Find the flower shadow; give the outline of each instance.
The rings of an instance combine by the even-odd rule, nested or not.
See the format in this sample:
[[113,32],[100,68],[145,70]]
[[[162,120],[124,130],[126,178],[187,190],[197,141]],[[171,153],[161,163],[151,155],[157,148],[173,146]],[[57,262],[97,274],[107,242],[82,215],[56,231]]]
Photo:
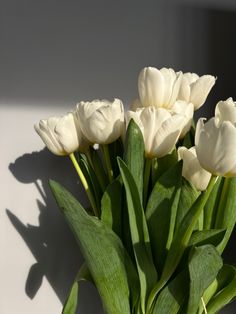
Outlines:
[[24,184],[31,183],[35,184],[44,202],[37,200],[39,212],[39,223],[37,226],[29,224],[23,224],[19,218],[14,213],[8,209],[6,211],[10,221],[24,241],[36,260],[29,270],[28,276],[26,280],[25,291],[28,297],[33,299],[40,288],[44,276],[45,276],[61,302],[63,304],[77,271],[82,263],[83,259],[77,244],[71,232],[65,222],[52,196],[48,183],[48,179],[51,178],[62,183],[77,197],[81,200],[83,193],[82,188],[76,184],[78,180],[68,159],[54,156],[45,149],[38,152],[34,152],[30,154],[25,154],[9,165],[10,170],[17,180]]

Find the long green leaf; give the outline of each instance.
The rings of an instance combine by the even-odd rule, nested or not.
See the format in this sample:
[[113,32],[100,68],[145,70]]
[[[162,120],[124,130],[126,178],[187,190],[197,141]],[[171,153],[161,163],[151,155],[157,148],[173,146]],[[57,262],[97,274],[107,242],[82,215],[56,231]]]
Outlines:
[[[220,290],[210,301],[207,306],[207,310],[208,314],[215,314],[234,299],[236,298],[236,271],[235,267],[228,265],[225,273],[225,275],[223,271],[219,273],[218,278],[216,278],[220,281],[219,286],[225,285],[220,289]],[[219,278],[222,277],[224,278]],[[231,276],[231,281],[230,279]]]
[[152,186],[154,186],[157,180],[176,163],[178,162],[178,155],[176,150],[175,148],[172,152],[163,157],[159,158],[153,158],[152,163]]
[[193,204],[196,200],[200,194],[186,179],[182,177],[182,180],[181,189],[178,207],[177,212],[175,228],[175,234],[181,224],[184,217]]
[[174,272],[179,263],[180,260],[183,255],[186,248],[188,244],[195,225],[205,205],[207,200],[216,180],[214,176],[211,180],[207,190],[197,199],[191,208],[185,216],[180,227],[179,228],[175,236],[170,249],[168,253],[161,278],[152,291],[149,297],[147,309],[148,311],[152,307],[155,300],[157,294],[167,282]]
[[134,270],[127,254],[120,240],[116,234],[102,222],[95,217],[88,215],[78,201],[64,188],[59,184],[54,181],[50,181],[50,186],[59,206],[60,207],[80,246],[86,262],[102,299],[105,309],[108,314],[130,314],[130,287],[132,287],[132,292],[135,292],[137,298],[137,291],[135,291],[138,287],[134,274]]
[[116,179],[109,185],[103,195],[101,202],[101,220],[109,226],[115,233],[121,237],[122,231],[122,185],[119,179]]
[[153,314],[166,314],[168,313],[173,314],[179,314],[188,296],[189,283],[189,279],[187,271],[185,270],[178,274],[159,294],[153,310]]
[[81,267],[74,281],[67,299],[64,305],[62,312],[62,314],[76,314],[77,307],[78,301],[78,294],[80,282],[84,281],[88,281],[93,282],[93,281],[88,268],[86,264],[84,263]]
[[211,244],[215,246],[216,246],[221,242],[224,237],[226,230],[222,229],[209,229],[211,230],[194,231],[190,239],[188,246],[198,246],[206,244]]
[[127,203],[130,229],[131,236],[135,258],[139,276],[140,282],[141,294],[141,305],[144,314],[145,308],[146,296],[151,290],[157,280],[157,274],[153,263],[148,230],[146,223],[144,212],[138,193],[138,189],[131,173],[125,163],[118,157],[118,163],[120,170],[121,175],[125,186]]
[[215,224],[216,216],[220,201],[222,190],[225,178],[219,177],[213,189],[205,206],[204,211],[204,229],[209,229],[214,228]]
[[99,150],[96,150],[90,147],[90,153],[92,165],[98,181],[103,192],[104,192],[109,182],[108,177],[104,169],[104,167],[102,161],[99,156]]
[[187,314],[193,314],[197,312],[201,298],[204,292],[209,285],[213,282],[217,275],[219,271],[223,265],[222,259],[217,251],[214,246],[210,245],[205,245],[200,247],[195,247],[191,250],[188,264],[190,280],[190,288],[188,305]]
[[219,206],[217,210],[217,215],[215,224],[215,228],[227,229],[226,230],[225,236],[224,238],[217,248],[218,248],[219,252],[222,253],[227,244],[236,222],[236,178],[225,178],[224,183]]
[[[231,281],[234,280],[235,276],[235,269],[234,267],[230,265],[224,264],[222,268],[220,270],[217,276],[217,277],[212,283],[205,291],[203,295],[203,298],[205,306],[208,305],[209,302],[212,298],[212,301],[216,300],[215,296],[223,289],[230,284]],[[205,311],[203,307],[202,302],[200,302],[199,310],[199,314],[204,313]],[[225,300],[221,300],[221,302],[222,307],[227,303],[222,303]],[[218,301],[215,302],[218,303]]]
[[96,202],[96,207],[99,213],[100,213],[100,200],[102,196],[102,192],[101,188],[94,171],[93,169],[87,160],[87,157],[83,154],[79,154],[79,164],[84,175],[85,175],[87,182]]
[[143,193],[143,183],[144,161],[144,142],[142,134],[137,124],[132,119],[129,123],[128,128],[126,134],[125,145],[124,160],[128,167],[133,177],[138,189],[139,195],[141,201],[142,203]]
[[163,268],[168,249],[172,241],[175,223],[176,214],[180,193],[181,184],[182,162],[179,162],[161,176],[157,181],[153,189],[147,204],[146,211],[146,216],[150,237],[151,245],[155,263],[159,273]]

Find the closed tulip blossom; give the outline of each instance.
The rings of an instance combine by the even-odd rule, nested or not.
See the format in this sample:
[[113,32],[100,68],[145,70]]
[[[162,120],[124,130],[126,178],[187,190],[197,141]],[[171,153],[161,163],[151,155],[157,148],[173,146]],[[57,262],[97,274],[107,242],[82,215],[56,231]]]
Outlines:
[[115,141],[122,135],[124,127],[124,110],[122,101],[118,99],[114,99],[113,103],[106,100],[95,100],[91,102],[80,102],[77,106],[77,114],[80,121],[82,131],[85,136],[91,143],[104,144],[109,144]]
[[140,72],[138,80],[138,87],[140,102],[143,107],[153,106],[158,108],[161,107],[167,108],[171,108],[177,99],[180,87],[182,76],[182,72],[177,73],[172,69],[163,68],[159,70],[153,67],[146,67]]
[[184,101],[189,102],[194,104],[194,110],[196,110],[200,108],[204,103],[210,91],[215,83],[216,79],[214,76],[208,75],[204,75],[200,77],[197,74],[193,73],[184,73],[182,77],[181,83],[178,96],[177,98]]
[[178,139],[181,132],[185,117],[180,114],[172,114],[167,110],[163,108],[146,107],[146,108],[137,109],[136,111],[126,111],[126,125],[128,126],[129,121],[133,119],[139,127],[142,133],[144,139],[145,149],[145,153],[147,158],[162,157],[171,152],[175,145]]
[[39,125],[35,125],[35,129],[49,150],[53,153],[60,156],[68,155],[78,150],[85,152],[88,148],[88,143],[83,136],[80,127],[79,122],[74,112],[71,112],[61,117],[52,117],[45,119],[40,120]]
[[209,183],[211,177],[211,173],[202,168],[198,160],[196,153],[195,147],[190,147],[192,148],[188,149],[185,147],[179,147],[178,152],[179,159],[182,159],[183,161],[182,176],[194,186],[197,190],[202,191],[206,189]]
[[231,98],[225,101],[221,101],[217,104],[215,112],[215,117],[210,119],[209,121],[205,123],[203,118],[199,119],[196,128],[195,143],[197,156],[202,167],[208,171],[215,175],[220,175],[226,177],[236,176],[236,105]]

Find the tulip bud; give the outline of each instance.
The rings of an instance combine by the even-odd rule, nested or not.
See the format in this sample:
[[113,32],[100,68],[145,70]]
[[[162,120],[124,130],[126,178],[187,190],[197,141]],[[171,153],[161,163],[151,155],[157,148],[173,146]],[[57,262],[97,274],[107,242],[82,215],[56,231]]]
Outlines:
[[119,138],[122,134],[124,127],[124,110],[122,100],[116,99],[112,102],[105,100],[95,100],[91,102],[80,102],[77,106],[77,116],[80,122],[81,127],[82,131],[85,136],[91,143],[104,144],[108,144],[113,142]]
[[211,119],[204,124],[204,118],[199,119],[196,128],[195,140],[196,152],[200,163],[203,168],[215,175],[220,175],[226,177],[236,176],[236,118],[236,107],[232,99],[227,99],[229,100],[219,102],[216,107],[216,117]]
[[178,149],[178,153],[179,159],[183,159],[183,163],[182,176],[194,186],[197,190],[202,191],[206,189],[209,183],[211,177],[211,173],[210,173],[201,167],[199,162],[197,158],[195,147],[190,147],[192,148],[188,149],[185,147],[179,147]]
[[175,145],[178,139],[182,129],[185,119],[183,115],[179,114],[172,114],[167,110],[163,108],[146,107],[133,111],[126,111],[126,125],[128,126],[129,121],[133,119],[139,127],[142,133],[144,140],[146,157],[150,158],[157,157],[162,157],[171,152]]
[[39,125],[35,125],[35,129],[49,150],[53,153],[60,156],[67,155],[71,154],[77,150],[84,152],[88,149],[88,142],[84,138],[81,131],[78,120],[76,117],[75,113],[71,112],[62,117],[52,117],[45,119],[40,120]]
[[138,80],[138,87],[140,99],[142,106],[146,107],[151,106],[157,107],[171,108],[173,104],[174,104],[176,100],[178,95],[182,77],[182,72],[177,73],[172,69],[163,68],[160,70],[152,67],[148,67],[143,69],[140,73]]
[[196,110],[200,108],[204,103],[210,91],[215,83],[216,79],[214,76],[208,75],[204,75],[200,77],[197,74],[193,73],[184,73],[182,77],[182,79],[177,99],[186,101],[194,104],[194,110]]

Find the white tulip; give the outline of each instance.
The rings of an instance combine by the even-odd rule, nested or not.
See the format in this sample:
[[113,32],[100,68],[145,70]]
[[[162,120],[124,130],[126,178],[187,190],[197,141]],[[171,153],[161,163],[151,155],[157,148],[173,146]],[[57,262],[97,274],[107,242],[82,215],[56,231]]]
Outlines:
[[80,102],[77,106],[77,113],[80,123],[82,131],[85,136],[91,143],[104,144],[108,144],[113,142],[119,138],[122,134],[124,127],[124,110],[122,101],[118,99],[114,99],[114,101],[110,102],[107,100],[95,100],[91,102]]
[[142,70],[139,75],[138,82],[138,87],[140,100],[143,107],[153,106],[158,107],[171,108],[173,104],[174,104],[176,100],[178,95],[182,77],[182,72],[177,73],[172,69],[163,68],[159,70],[153,67],[147,67]]
[[131,119],[133,119],[139,127],[142,133],[144,140],[146,157],[150,158],[157,157],[162,157],[171,152],[175,145],[178,139],[181,132],[184,121],[184,116],[179,114],[172,114],[167,110],[163,108],[145,107],[146,108],[141,108],[134,111],[126,111],[126,127]]
[[78,150],[85,152],[88,148],[88,142],[84,138],[81,131],[78,120],[75,113],[71,112],[61,117],[52,117],[45,119],[40,120],[39,125],[34,126],[36,131],[42,139],[45,144],[49,150],[53,153],[57,155],[63,156],[64,155],[68,155]]
[[233,123],[234,124],[236,124],[236,102],[234,102],[232,98],[229,98],[225,101],[219,101],[216,106],[215,111],[215,116],[218,123],[222,123],[224,121],[229,121]]
[[202,191],[206,189],[209,183],[211,177],[211,173],[210,173],[201,167],[197,157],[195,147],[190,147],[192,148],[188,149],[185,147],[179,147],[178,149],[178,153],[179,159],[182,159],[183,161],[182,176],[194,186],[197,190]]
[[194,106],[192,103],[188,103],[184,101],[180,101],[180,100],[175,102],[171,110],[173,114],[174,113],[175,113],[183,115],[184,119],[183,126],[181,131],[180,138],[183,138],[190,129],[192,124],[193,117],[194,111]]
[[216,109],[216,117],[211,119],[204,124],[204,118],[199,119],[196,127],[195,142],[197,156],[202,167],[215,175],[219,175],[227,177],[236,176],[236,109],[235,104],[231,99],[224,102],[218,102]]
[[197,74],[193,73],[184,73],[182,77],[182,79],[177,99],[186,101],[194,104],[194,109],[196,110],[200,108],[204,103],[210,91],[215,83],[216,79],[214,76],[208,75],[204,75],[200,77]]

